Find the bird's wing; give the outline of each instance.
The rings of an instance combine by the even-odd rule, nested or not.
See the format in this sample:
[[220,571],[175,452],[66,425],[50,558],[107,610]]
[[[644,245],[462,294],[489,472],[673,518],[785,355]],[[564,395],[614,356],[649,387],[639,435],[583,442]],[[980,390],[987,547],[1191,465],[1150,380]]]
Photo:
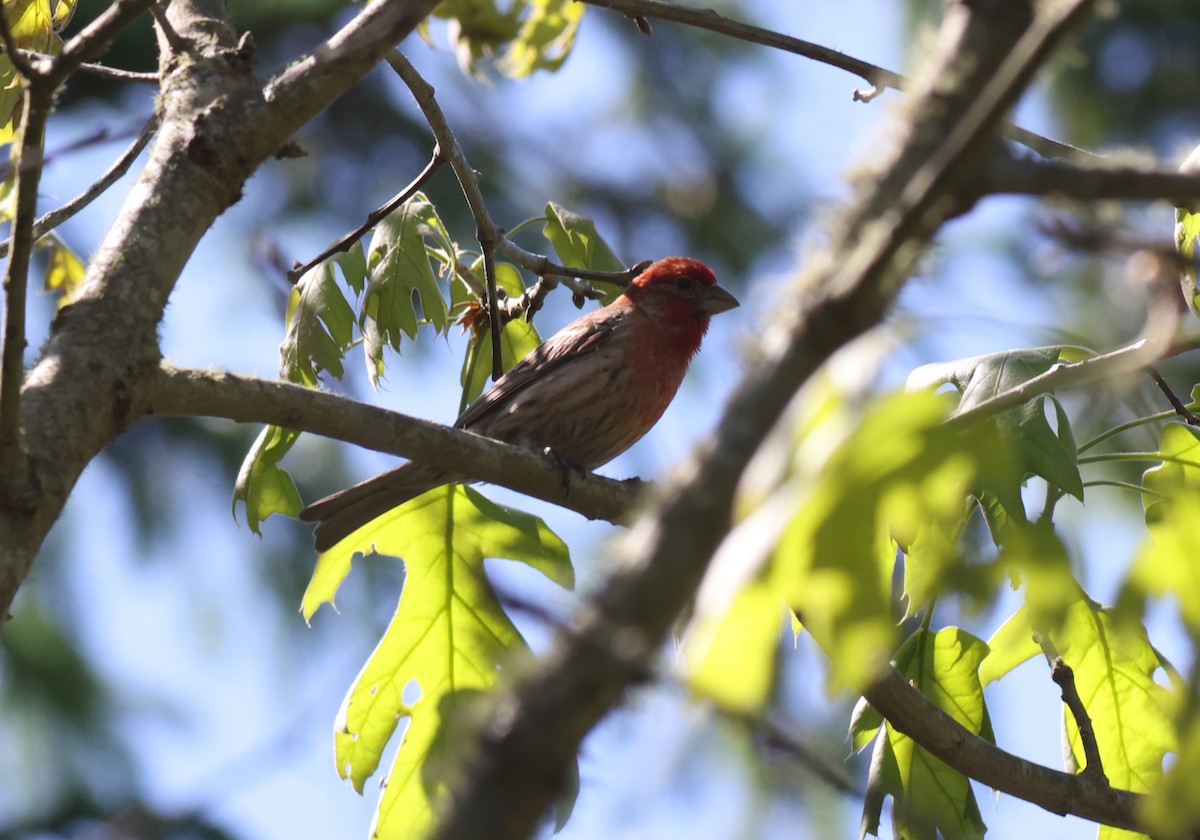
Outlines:
[[611,306],[594,313],[608,317],[585,318],[568,325],[529,354],[499,379],[478,398],[466,408],[455,423],[456,428],[468,429],[510,403],[511,399],[532,384],[554,371],[588,356],[603,344],[618,326],[622,319],[614,314],[607,313]]

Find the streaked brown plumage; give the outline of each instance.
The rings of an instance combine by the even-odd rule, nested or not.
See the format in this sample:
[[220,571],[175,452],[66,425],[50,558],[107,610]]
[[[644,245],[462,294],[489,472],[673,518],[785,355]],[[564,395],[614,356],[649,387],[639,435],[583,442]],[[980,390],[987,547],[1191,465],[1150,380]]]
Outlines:
[[[624,452],[656,423],[675,395],[709,325],[710,316],[737,306],[736,299],[716,283],[715,276],[702,262],[674,256],[652,264],[611,304],[582,316],[560,330],[498,380],[464,411],[454,426],[510,443],[553,451],[566,462],[592,470]],[[301,520],[319,522],[314,534],[317,550],[324,551],[375,518],[429,489],[466,478],[410,462],[318,501],[301,511]]]

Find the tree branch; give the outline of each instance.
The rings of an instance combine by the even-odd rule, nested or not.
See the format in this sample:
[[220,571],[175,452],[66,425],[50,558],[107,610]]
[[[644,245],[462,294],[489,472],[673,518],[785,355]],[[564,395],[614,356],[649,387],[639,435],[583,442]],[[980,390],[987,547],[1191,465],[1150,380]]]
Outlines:
[[384,218],[413,196],[445,162],[436,144],[430,161],[418,176],[399,193],[380,207],[368,215],[364,223],[353,231],[342,237],[317,256],[302,265],[298,263],[286,273],[288,281],[294,285],[307,271],[337,253],[344,253]]
[[1056,364],[1047,371],[950,417],[943,426],[948,429],[958,429],[994,416],[1021,405],[1036,397],[1059,389],[1105,377],[1111,377],[1140,370],[1161,356],[1164,352],[1156,343],[1145,338],[1121,348],[1077,362]]
[[68,76],[87,62],[106,51],[114,38],[151,4],[154,0],[115,0],[112,4],[82,30],[64,44],[61,52],[53,59],[45,73],[48,83],[56,87],[62,84]]
[[622,481],[592,474],[572,475],[568,486],[564,486],[561,466],[530,450],[336,395],[285,382],[219,372],[176,368],[164,362],[146,387],[142,409],[148,414],[219,417],[243,423],[272,424],[346,441],[368,449],[414,459],[444,470],[509,488],[578,512],[590,519],[602,519],[620,524],[630,519],[645,486],[639,479]]
[[1083,776],[1091,777],[1096,783],[1109,787],[1110,783],[1103,769],[1103,765],[1092,721],[1078,692],[1075,682],[1072,668],[1066,664],[1049,638],[1041,632],[1035,632],[1033,636],[1036,643],[1040,646],[1047,661],[1051,668],[1051,678],[1059,686],[1063,702],[1072,715],[1076,723],[1085,757],[1085,765],[1082,772]]
[[[603,272],[562,266],[554,263],[546,256],[527,251],[505,236],[503,229],[492,220],[480,187],[478,174],[471,166],[436,99],[434,88],[421,76],[403,54],[394,50],[388,57],[388,63],[409,88],[429,125],[439,148],[454,172],[476,225],[478,238],[485,254],[489,249],[502,254],[524,268],[541,277],[552,275],[585,278],[626,285],[644,269],[644,263],[624,272]],[[513,314],[513,307],[508,307],[509,315]],[[548,284],[542,294],[551,290]],[[488,308],[494,308],[494,300]]]
[[[12,226],[12,244],[3,277],[5,323],[0,359],[0,475],[4,484],[0,492],[11,495],[19,508],[36,504],[23,490],[28,474],[28,467],[24,457],[20,414],[24,376],[24,352],[27,346],[26,331],[26,314],[29,266],[34,242],[33,225],[42,166],[42,140],[52,104],[53,89],[44,84],[40,76],[31,75],[26,78],[16,149],[15,190],[16,195]],[[0,31],[9,33],[4,11],[0,11],[0,20],[6,21]]]
[[[654,18],[680,23],[804,57],[846,71],[866,81],[872,88],[867,91],[854,90],[853,101],[870,102],[888,88],[903,91],[911,90],[911,81],[901,74],[814,43],[727,18],[710,9],[700,9],[676,5],[658,0],[578,0],[586,4],[611,9],[637,21]],[[1005,126],[1006,136],[1047,158],[1068,157],[1098,159],[1096,155],[1086,150],[1038,134],[1013,124]]]
[[1186,206],[1200,201],[1200,173],[1184,173],[1139,165],[1113,164],[1098,158],[1083,165],[1065,161],[1049,161],[1015,157],[1011,155],[996,155],[984,172],[981,193],[1044,196],[1063,196],[1082,201],[1113,199],[1145,201],[1166,200],[1178,206]]
[[[879,322],[897,294],[903,273],[956,204],[956,191],[990,150],[995,128],[1058,37],[1086,6],[1086,0],[1067,0],[1043,7],[1031,24],[1032,6],[1022,3],[951,4],[936,53],[902,123],[896,127],[892,154],[877,155],[856,199],[841,214],[825,249],[808,257],[808,268],[777,305],[775,319],[764,329],[760,352],[725,411],[721,424],[672,484],[634,525],[606,585],[583,605],[573,625],[579,635],[613,625],[637,648],[655,652],[694,593],[718,544],[728,531],[738,477],[797,391],[834,352]],[[559,633],[541,661],[510,670],[493,697],[494,718],[475,735],[453,792],[444,804],[435,839],[484,836],[501,839],[529,836],[561,783],[586,733],[619,701],[632,675],[571,635]]]
[[866,700],[896,728],[957,771],[990,787],[1034,804],[1058,815],[1075,815],[1094,822],[1135,831],[1145,831],[1136,817],[1141,798],[1139,794],[1110,787],[1106,780],[1086,774],[1070,774],[1050,769],[1010,754],[972,733],[910,686],[891,666],[864,694]]
[[[173,63],[163,78],[157,106],[162,122],[141,175],[88,265],[76,299],[57,313],[48,339],[21,392],[19,429],[28,454],[29,478],[13,491],[14,474],[4,469],[0,489],[0,615],[7,609],[83,468],[123,429],[144,415],[143,382],[156,379],[159,360],[157,326],[180,272],[214,219],[240,198],[245,182],[263,161],[275,154],[301,126],[357,82],[436,5],[436,0],[379,0],[366,6],[313,54],[291,65],[266,88],[253,76],[224,19],[225,3],[217,0],[172,0],[169,11],[172,26],[190,46],[189,60]],[[135,3],[119,0],[69,43],[54,65],[56,77],[97,53]]]
[[[33,238],[37,240],[83,210],[128,172],[134,162],[149,143],[157,128],[157,116],[151,116],[135,139],[101,177],[81,193],[61,206],[42,215],[33,223]],[[0,258],[7,255],[12,242],[11,238],[0,241]]]

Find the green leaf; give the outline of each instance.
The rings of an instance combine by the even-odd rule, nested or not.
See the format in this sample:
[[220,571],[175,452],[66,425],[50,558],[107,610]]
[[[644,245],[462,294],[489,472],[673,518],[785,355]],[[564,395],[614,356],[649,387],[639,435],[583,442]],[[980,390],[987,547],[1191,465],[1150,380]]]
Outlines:
[[517,35],[509,45],[507,51],[498,64],[499,69],[512,78],[523,78],[540,69],[553,71],[560,67],[571,51],[579,25],[586,7],[575,0],[527,0],[527,11]]
[[[969,780],[885,722],[876,742],[876,759],[872,765],[860,834],[878,834],[879,813],[886,795],[893,798],[892,819],[899,837],[932,839],[938,836],[958,838],[982,837],[986,831]],[[895,667],[923,695],[973,733],[994,742],[978,671],[988,651],[986,643],[960,629],[952,627],[933,632],[921,628],[899,650]],[[880,729],[876,718],[862,712],[855,742],[857,747],[868,728]]]
[[291,448],[300,435],[298,431],[268,425],[263,429],[244,460],[235,484],[232,502],[232,510],[235,520],[237,501],[245,503],[247,522],[253,532],[261,536],[260,523],[273,513],[296,517],[303,505],[298,491],[290,474],[278,466],[278,462]]
[[1175,492],[1170,504],[1157,507],[1156,519],[1149,524],[1149,537],[1136,556],[1122,595],[1122,601],[1134,594],[1172,597],[1178,601],[1181,617],[1193,635],[1200,638],[1200,563],[1196,562],[1200,555],[1200,486],[1192,486]]
[[1030,621],[1030,611],[1022,607],[1005,621],[988,641],[989,653],[980,667],[979,676],[984,687],[1001,678],[1020,665],[1041,653],[1041,649],[1033,637],[1034,629]]
[[1200,823],[1200,799],[1196,795],[1196,782],[1200,777],[1200,717],[1193,708],[1189,719],[1183,723],[1176,761],[1168,768],[1162,781],[1150,790],[1139,813],[1153,837],[1182,838],[1194,836],[1195,826]]
[[686,639],[687,661],[698,663],[690,670],[689,683],[694,692],[712,700],[723,709],[744,713],[756,713],[765,708],[775,683],[776,660],[783,623],[782,605],[777,593],[762,580],[755,580],[737,592],[715,628],[707,633],[689,632]]
[[327,371],[340,380],[344,374],[343,359],[353,340],[354,313],[338,285],[331,264],[323,263],[306,272],[289,294],[286,318],[287,332],[280,348],[281,360],[281,373],[287,380],[315,387],[318,383],[318,372]]
[[857,685],[870,678],[894,646],[895,630],[891,609],[891,569],[894,562],[893,536],[903,546],[915,540],[922,526],[934,521],[953,529],[965,514],[965,500],[983,464],[997,463],[1003,447],[987,444],[972,434],[951,436],[942,428],[947,402],[938,395],[917,391],[892,395],[869,409],[855,430],[832,452],[814,475],[797,475],[790,487],[798,496],[794,514],[776,547],[771,571],[776,587],[831,659],[833,678]]
[[[1049,634],[1061,658],[1073,669],[1076,688],[1092,722],[1105,772],[1112,786],[1141,793],[1152,789],[1162,777],[1162,764],[1165,754],[1176,749],[1170,693],[1154,681],[1153,674],[1161,664],[1142,627],[1115,627],[1111,611],[1086,598],[1080,598],[1068,612],[1062,630]],[[1066,714],[1067,731],[1076,766],[1083,767],[1086,763],[1073,716]]]
[[1165,424],[1160,431],[1159,453],[1164,457],[1160,464],[1145,471],[1143,475],[1143,484],[1146,489],[1154,492],[1143,496],[1147,525],[1152,524],[1165,515],[1175,496],[1184,488],[1200,489],[1200,433],[1191,426],[1173,422]]
[[[484,327],[473,333],[465,355],[460,379],[463,390],[459,409],[460,413],[481,394],[492,371],[492,346],[490,329],[484,319]],[[501,350],[502,370],[507,371],[541,343],[540,336],[531,323],[522,319],[514,319],[507,322],[501,330]],[[502,289],[511,297],[520,297],[524,292],[524,287],[517,269],[510,264],[498,263],[496,269],[498,289]],[[463,284],[456,283],[454,288],[463,288]],[[468,297],[469,301],[474,302],[474,297]]]
[[414,296],[420,300],[422,318],[440,333],[445,333],[449,325],[448,307],[433,269],[425,242],[426,237],[438,238],[444,229],[433,205],[419,193],[387,216],[376,227],[367,254],[369,277],[363,297],[359,319],[364,338],[364,350],[371,382],[376,387],[384,369],[383,350],[386,345],[398,351],[402,334],[415,340],[419,317],[415,307]]
[[[1195,208],[1178,207],[1176,211],[1176,222],[1175,231],[1176,247],[1181,255],[1191,261],[1196,256],[1195,249],[1197,238],[1200,234],[1200,212]],[[1195,316],[1200,317],[1200,290],[1197,285],[1197,273],[1194,265],[1185,265],[1180,272],[1181,291],[1188,307]],[[1194,173],[1200,170],[1200,147],[1196,147],[1180,167],[1181,173]]]
[[[4,0],[3,11],[8,20],[16,45],[21,48],[56,55],[61,51],[62,40],[57,33],[69,20],[74,11],[75,1],[63,2],[59,0]],[[6,54],[0,57],[0,145],[11,143],[16,139],[22,96],[20,76]]]
[[449,30],[450,39],[463,72],[478,75],[478,65],[480,61],[499,52],[502,47],[517,36],[520,16],[525,4],[519,0],[512,3],[507,13],[501,13],[493,0],[445,0],[432,12],[435,16],[449,19],[453,22]]
[[[459,716],[469,698],[494,684],[500,664],[524,642],[502,608],[484,573],[483,560],[489,556],[524,562],[564,587],[574,586],[567,546],[536,517],[495,505],[472,488],[453,485],[435,489],[379,517],[321,555],[301,605],[308,620],[322,603],[331,602],[355,555],[372,551],[405,558],[406,578],[400,601],[389,627],[344,699],[335,736],[337,770],[361,792],[367,778],[377,770],[383,750],[402,718],[410,719],[379,804],[375,833],[385,837],[420,837],[430,824],[445,783],[439,774],[441,758],[454,747]],[[419,700],[403,697],[411,682],[419,692]]]
[[[1004,393],[1048,371],[1055,363],[1075,361],[1093,355],[1087,349],[1072,345],[1055,345],[1043,347],[1000,352],[923,366],[912,373],[907,381],[910,388],[930,388],[949,383],[961,393],[957,413],[964,412],[999,394]],[[1021,458],[1025,473],[1040,476],[1063,491],[1082,500],[1084,490],[1077,462],[1077,450],[1068,418],[1056,398],[1040,395],[1021,406],[999,415],[995,421],[997,428],[1012,441]],[[1007,504],[1012,504],[1013,488],[992,487],[998,497]],[[1054,405],[1057,433],[1045,417],[1045,403],[1048,399]]]
[[[546,208],[546,224],[542,232],[553,246],[563,266],[589,270],[618,272],[624,270],[625,266],[598,233],[592,220],[574,213],[550,201]],[[606,305],[621,294],[622,289],[614,284],[591,281],[595,287],[605,292],[602,303]]]
[[48,292],[58,293],[57,307],[61,308],[74,300],[85,273],[85,266],[57,234],[51,232],[38,241],[38,247],[48,251],[44,288]]

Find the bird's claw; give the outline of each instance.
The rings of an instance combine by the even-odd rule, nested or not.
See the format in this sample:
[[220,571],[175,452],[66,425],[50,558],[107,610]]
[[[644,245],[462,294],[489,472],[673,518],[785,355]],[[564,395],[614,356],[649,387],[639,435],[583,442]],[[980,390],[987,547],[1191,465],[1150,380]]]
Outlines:
[[573,469],[582,479],[588,472],[582,465],[569,461],[551,447],[546,447],[541,451],[544,457],[559,468],[561,476],[564,495],[569,495],[570,485],[570,474]]

